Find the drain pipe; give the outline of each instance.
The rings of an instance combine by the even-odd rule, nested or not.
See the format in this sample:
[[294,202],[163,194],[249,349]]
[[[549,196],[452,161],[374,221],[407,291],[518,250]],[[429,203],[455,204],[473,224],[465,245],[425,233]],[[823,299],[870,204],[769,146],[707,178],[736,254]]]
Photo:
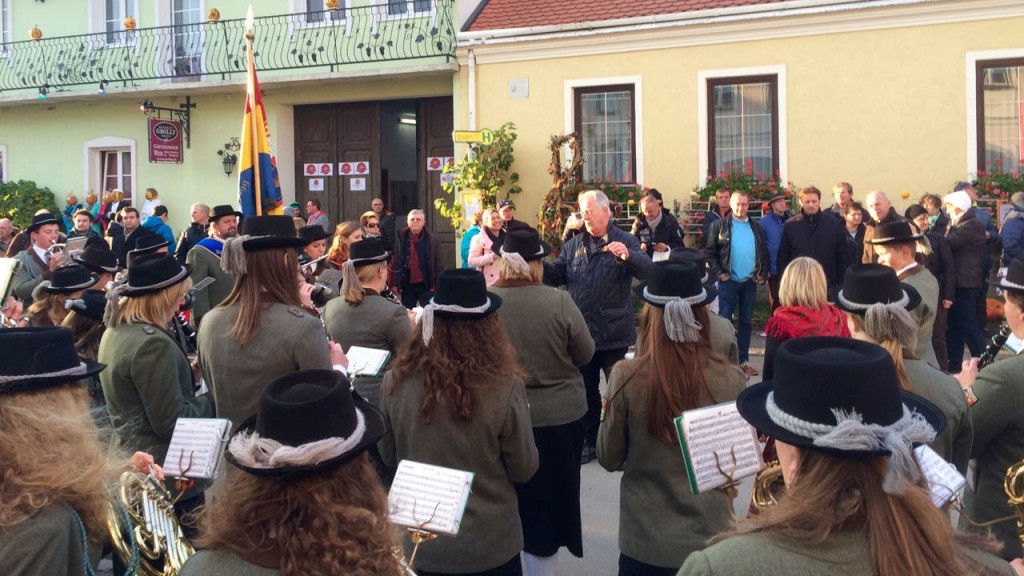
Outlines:
[[474,52],[471,48],[468,52],[468,110],[469,130],[476,130],[477,123],[476,114],[476,60]]

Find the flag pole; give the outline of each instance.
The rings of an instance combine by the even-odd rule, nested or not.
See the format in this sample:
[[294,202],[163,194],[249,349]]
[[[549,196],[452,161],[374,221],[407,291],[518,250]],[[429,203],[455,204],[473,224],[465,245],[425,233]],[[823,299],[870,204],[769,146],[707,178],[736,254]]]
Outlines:
[[250,144],[250,153],[252,157],[255,211],[256,215],[262,215],[261,179],[260,175],[259,142],[260,134],[257,130],[262,130],[257,117],[256,93],[257,89],[255,81],[255,67],[253,53],[253,43],[254,35],[253,31],[254,19],[251,3],[248,9],[245,25],[246,29],[245,36],[247,43],[247,57],[249,70],[247,98],[251,107],[250,118],[252,138]]

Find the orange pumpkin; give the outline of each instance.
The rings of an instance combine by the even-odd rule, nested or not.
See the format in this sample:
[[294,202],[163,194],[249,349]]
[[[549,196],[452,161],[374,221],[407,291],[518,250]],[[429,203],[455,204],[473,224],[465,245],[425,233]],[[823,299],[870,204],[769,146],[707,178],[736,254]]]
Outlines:
[[42,31],[37,27],[39,26],[34,26],[29,32],[31,39],[36,41],[40,40],[43,36]]
[[213,8],[208,11],[208,20],[211,22],[219,22],[221,15],[218,9]]
[[123,25],[125,29],[130,31],[135,30],[137,26],[137,22],[135,18],[131,16],[127,16],[123,21]]

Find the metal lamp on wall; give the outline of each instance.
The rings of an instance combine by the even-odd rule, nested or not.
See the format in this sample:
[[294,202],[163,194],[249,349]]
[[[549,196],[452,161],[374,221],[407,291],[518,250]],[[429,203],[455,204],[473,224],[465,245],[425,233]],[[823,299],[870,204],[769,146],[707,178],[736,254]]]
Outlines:
[[225,174],[229,177],[233,172],[238,159],[236,153],[240,148],[240,143],[237,137],[232,137],[223,147],[223,149],[217,151],[217,153],[222,159],[222,164]]

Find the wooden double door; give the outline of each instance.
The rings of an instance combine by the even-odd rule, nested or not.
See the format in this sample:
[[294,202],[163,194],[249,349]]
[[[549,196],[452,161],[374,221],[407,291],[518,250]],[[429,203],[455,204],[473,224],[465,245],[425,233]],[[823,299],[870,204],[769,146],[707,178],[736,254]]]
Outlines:
[[[415,146],[403,146],[401,153],[390,147],[395,145],[382,139],[382,108],[389,109],[388,102],[367,102],[335,103],[295,107],[296,199],[304,208],[308,199],[318,198],[334,225],[349,220],[355,221],[369,209],[372,198],[383,198],[386,209],[396,213],[396,227],[405,227],[405,214],[416,207],[425,211],[427,228],[440,237],[443,262],[447,268],[456,265],[456,237],[450,222],[434,208],[434,199],[445,196],[441,187],[439,172],[427,170],[427,158],[453,156],[453,103],[451,97],[419,98],[410,104],[415,111],[414,124],[407,124],[415,133]],[[323,191],[311,190],[311,178],[304,173],[304,164],[330,163],[333,167],[333,175],[322,178]],[[362,185],[351,175],[340,174],[338,164],[344,162],[368,162],[369,170]],[[406,177],[395,179],[399,164],[414,163],[415,170],[402,170]],[[392,128],[389,122],[385,132]]]

